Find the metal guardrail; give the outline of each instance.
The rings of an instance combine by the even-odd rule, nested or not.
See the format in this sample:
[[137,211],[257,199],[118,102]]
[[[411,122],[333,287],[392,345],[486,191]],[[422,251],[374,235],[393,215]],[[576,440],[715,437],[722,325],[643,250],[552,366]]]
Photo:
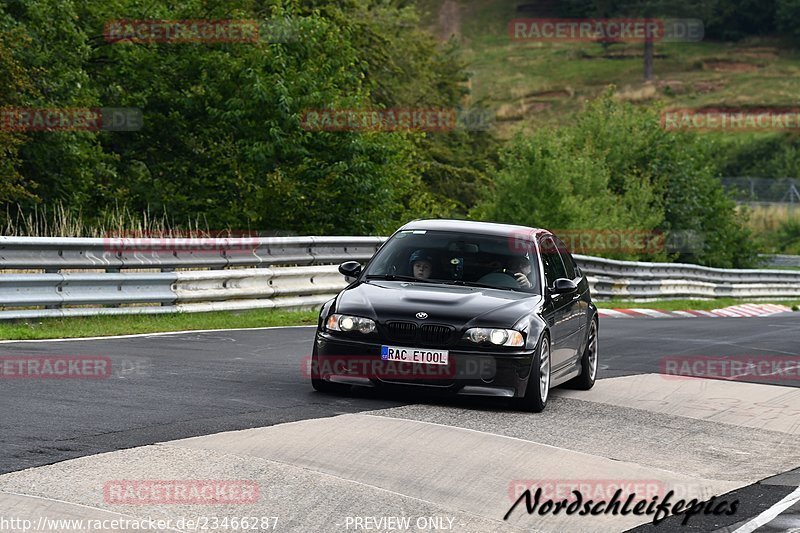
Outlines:
[[592,295],[600,299],[614,298],[641,301],[661,299],[705,298],[709,299],[725,297],[750,298],[755,300],[800,298],[800,271],[782,270],[764,270],[724,269],[677,263],[653,263],[613,260],[575,254],[575,258],[589,280]]
[[[44,272],[0,274],[0,319],[15,319],[66,316],[187,312],[265,308],[314,308],[331,298],[347,284],[338,272],[337,264],[347,260],[367,261],[386,239],[382,237],[308,237],[233,239],[151,239],[67,239],[20,237],[0,237],[0,270],[39,270]],[[718,269],[686,264],[630,262],[575,255],[576,260],[588,277],[593,296],[599,299],[620,298],[645,301],[654,299],[739,297],[757,299],[800,298],[800,271]]]
[[66,269],[103,269],[107,271],[157,268],[163,271],[181,268],[206,268],[219,269],[237,267],[258,267],[287,264],[305,265],[326,264],[351,260],[367,261],[386,238],[378,237],[279,237],[227,238],[223,239],[203,238],[164,239],[158,238],[52,238],[30,237],[0,237],[0,270],[19,269],[40,269],[50,273]]
[[775,255],[766,255],[761,257],[766,260],[766,261],[769,266],[781,268],[791,267],[800,268],[800,256],[796,255],[785,255],[777,254]]
[[[171,272],[161,273],[132,272],[126,273],[85,273],[0,275],[0,306],[12,307],[49,306],[45,309],[13,309],[0,311],[0,319],[14,319],[62,316],[82,316],[104,314],[135,314],[271,308],[310,308],[324,303],[346,285],[336,265]],[[101,307],[105,305],[128,307]]]

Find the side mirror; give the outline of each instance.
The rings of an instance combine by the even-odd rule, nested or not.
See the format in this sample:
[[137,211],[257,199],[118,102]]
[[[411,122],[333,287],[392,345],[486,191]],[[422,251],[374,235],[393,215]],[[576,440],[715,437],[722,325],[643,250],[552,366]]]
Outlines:
[[355,261],[348,261],[339,265],[338,270],[341,274],[348,278],[357,278],[361,274],[362,266],[359,262]]
[[560,278],[554,281],[554,285],[552,290],[553,294],[568,294],[576,292],[578,289],[577,285],[571,280],[566,278]]

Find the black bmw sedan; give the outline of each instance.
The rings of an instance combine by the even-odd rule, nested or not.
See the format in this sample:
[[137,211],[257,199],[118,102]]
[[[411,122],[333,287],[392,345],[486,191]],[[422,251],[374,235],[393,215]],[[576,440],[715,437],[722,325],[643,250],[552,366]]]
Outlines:
[[389,385],[435,388],[461,394],[512,398],[521,408],[539,413],[546,405],[551,387],[562,385],[585,390],[594,386],[598,364],[598,319],[586,279],[562,242],[549,231],[520,226],[455,220],[421,220],[406,224],[390,237],[365,267],[356,262],[345,262],[338,268],[352,283],[322,307],[311,360],[312,387],[321,392],[346,391],[351,385],[372,387]]

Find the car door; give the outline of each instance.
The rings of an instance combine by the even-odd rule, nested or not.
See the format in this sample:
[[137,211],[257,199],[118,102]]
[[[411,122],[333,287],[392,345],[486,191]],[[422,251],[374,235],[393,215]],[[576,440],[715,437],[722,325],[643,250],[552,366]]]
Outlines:
[[552,290],[556,279],[567,277],[566,271],[553,238],[545,235],[539,242],[539,246],[545,278],[544,285],[544,303],[543,314],[550,328],[551,336],[551,367],[553,372],[557,371],[570,363],[576,357],[577,349],[575,345],[576,325],[573,319],[574,309],[573,294],[554,294]]
[[575,352],[576,359],[580,357],[583,340],[586,334],[588,311],[588,298],[583,298],[583,292],[588,291],[588,284],[582,283],[583,277],[574,260],[563,242],[556,237],[555,242],[566,273],[565,277],[573,281],[578,287],[578,291],[570,295],[564,295],[565,305],[569,307],[567,311],[567,321],[569,325],[570,337],[567,343]]

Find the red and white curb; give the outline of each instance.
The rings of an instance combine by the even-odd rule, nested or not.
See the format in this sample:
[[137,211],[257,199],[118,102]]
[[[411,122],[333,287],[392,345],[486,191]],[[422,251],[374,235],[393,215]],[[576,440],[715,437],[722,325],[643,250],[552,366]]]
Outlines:
[[664,318],[679,317],[684,318],[707,317],[763,317],[785,312],[792,310],[787,306],[771,304],[742,304],[709,311],[692,310],[678,311],[666,311],[650,309],[598,309],[599,316],[609,318],[624,318],[641,317]]

